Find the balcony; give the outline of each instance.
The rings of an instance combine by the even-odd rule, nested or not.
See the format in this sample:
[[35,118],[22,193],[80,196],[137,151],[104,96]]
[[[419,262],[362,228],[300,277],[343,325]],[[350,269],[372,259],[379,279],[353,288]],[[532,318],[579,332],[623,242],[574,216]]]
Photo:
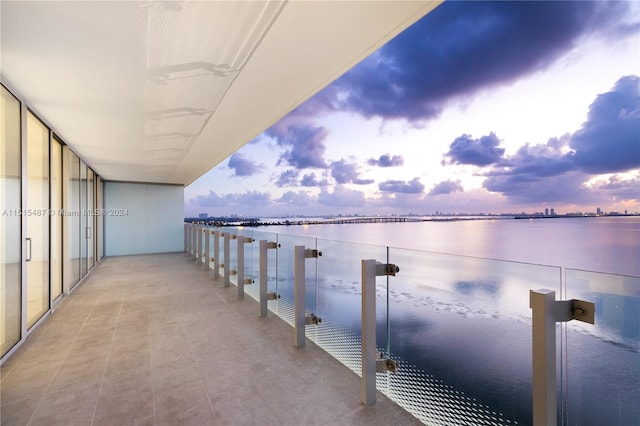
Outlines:
[[[544,398],[549,407],[545,424],[629,424],[640,416],[640,336],[637,313],[640,308],[640,278],[358,244],[232,228],[213,228],[185,225],[185,253],[106,258],[81,287],[63,302],[2,367],[2,424],[300,424],[535,424],[534,390],[541,376],[552,382],[556,391]],[[550,326],[557,333],[545,343],[553,361],[541,372],[531,369],[538,344],[532,345],[532,288],[554,290],[556,299],[581,299],[595,303],[595,324],[563,322]],[[372,354],[377,372],[363,370]],[[373,280],[364,273],[365,264],[374,265]],[[379,391],[370,394],[372,381]]]
[[238,300],[235,288],[227,288],[201,270],[183,253],[107,258],[71,296],[65,299],[42,325],[2,367],[1,425],[150,425],[265,424],[273,425],[326,424],[362,425],[419,424],[411,415],[381,395],[376,406],[364,407],[359,402],[359,378],[313,343],[300,350],[293,347],[289,326],[276,316],[259,317],[257,303],[250,299]]

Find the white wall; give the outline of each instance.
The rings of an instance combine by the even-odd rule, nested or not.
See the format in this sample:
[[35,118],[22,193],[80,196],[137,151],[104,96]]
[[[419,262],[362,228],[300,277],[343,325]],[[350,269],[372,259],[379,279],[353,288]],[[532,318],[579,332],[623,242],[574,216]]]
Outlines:
[[183,186],[112,182],[105,182],[105,204],[104,209],[105,225],[105,255],[109,256],[182,251],[184,243],[183,235],[184,211],[183,203],[184,191]]

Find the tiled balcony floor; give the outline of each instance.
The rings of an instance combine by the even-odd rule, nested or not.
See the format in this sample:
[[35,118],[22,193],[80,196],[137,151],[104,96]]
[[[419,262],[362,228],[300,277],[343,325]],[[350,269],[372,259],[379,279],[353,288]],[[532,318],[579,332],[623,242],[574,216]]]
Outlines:
[[293,328],[269,312],[267,319],[258,317],[258,304],[249,297],[238,301],[236,287],[226,288],[205,271],[198,269],[186,255],[179,253],[107,258],[80,287],[62,302],[51,316],[1,368],[1,425],[297,425],[414,425],[420,422],[379,393],[377,405],[365,407],[360,404],[360,378],[308,340],[305,348],[293,348]]

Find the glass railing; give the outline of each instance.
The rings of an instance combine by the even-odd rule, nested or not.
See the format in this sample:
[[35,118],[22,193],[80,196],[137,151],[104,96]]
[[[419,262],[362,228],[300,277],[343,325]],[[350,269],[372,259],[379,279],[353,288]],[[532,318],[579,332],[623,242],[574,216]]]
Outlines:
[[[362,360],[364,260],[370,259],[399,268],[398,274],[380,274],[375,279],[375,348],[380,359],[396,361],[399,368],[377,372],[374,382],[378,389],[426,424],[532,424],[535,409],[534,397],[531,290],[545,289],[555,292],[555,299],[581,299],[595,303],[595,325],[560,318],[560,314],[553,314],[556,322],[551,339],[555,346],[555,365],[550,365],[558,392],[550,400],[558,424],[582,425],[591,424],[625,425],[637,423],[640,411],[640,278],[565,269],[564,275],[559,267],[451,255],[285,235],[247,229],[215,229],[252,240],[244,248],[244,277],[254,282],[244,287],[245,293],[260,302],[259,282],[261,275],[266,279],[267,309],[295,327],[295,293],[301,279],[296,280],[296,261],[304,263],[304,311],[318,320],[306,323],[306,337],[365,379]],[[294,256],[296,245],[319,252],[302,260]],[[236,242],[226,263],[237,266]],[[186,252],[191,253],[188,236],[185,236]],[[261,272],[261,261],[267,269]]]
[[595,325],[578,322],[566,323],[566,374],[564,374],[563,411],[564,422],[569,425],[601,424],[625,426],[640,423],[640,277],[617,275],[570,269],[565,269],[566,298],[584,299],[595,303]]

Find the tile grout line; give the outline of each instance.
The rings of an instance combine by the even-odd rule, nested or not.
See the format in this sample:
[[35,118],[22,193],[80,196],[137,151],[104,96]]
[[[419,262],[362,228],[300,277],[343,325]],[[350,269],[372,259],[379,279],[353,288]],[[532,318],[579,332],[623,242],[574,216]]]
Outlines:
[[[47,394],[53,382],[59,373],[62,367],[66,361],[69,356],[71,349],[76,342],[80,333],[85,326],[88,319],[95,308],[98,301],[94,302],[91,310],[86,316],[83,321],[81,326],[77,330],[73,340],[72,344],[68,346],[62,361],[49,381],[46,387],[38,401],[35,405],[33,411],[32,411],[26,426],[30,425],[37,410],[39,406]],[[53,318],[49,318],[48,321],[49,321]],[[66,297],[73,296],[71,295]]]
[[119,324],[123,305],[122,294],[120,296],[120,302],[119,310],[117,315],[116,324],[111,341],[105,362],[98,392],[93,411],[91,418],[91,425],[95,424],[95,418],[97,410],[98,405],[104,384],[108,364],[110,359],[114,341]]
[[[182,330],[183,334],[185,335],[187,342],[189,346],[192,357],[197,365],[198,373],[200,373],[201,369],[201,365],[197,358],[198,357],[193,356],[194,350],[193,346],[191,342],[191,339],[187,337],[181,315],[180,323]],[[209,389],[205,382],[204,385],[205,393],[209,407],[211,413],[215,421],[217,418],[213,405],[211,397],[209,393]],[[219,297],[218,293],[214,291],[216,287],[210,286],[205,287],[209,292],[214,293]],[[208,274],[209,270],[204,272]]]

